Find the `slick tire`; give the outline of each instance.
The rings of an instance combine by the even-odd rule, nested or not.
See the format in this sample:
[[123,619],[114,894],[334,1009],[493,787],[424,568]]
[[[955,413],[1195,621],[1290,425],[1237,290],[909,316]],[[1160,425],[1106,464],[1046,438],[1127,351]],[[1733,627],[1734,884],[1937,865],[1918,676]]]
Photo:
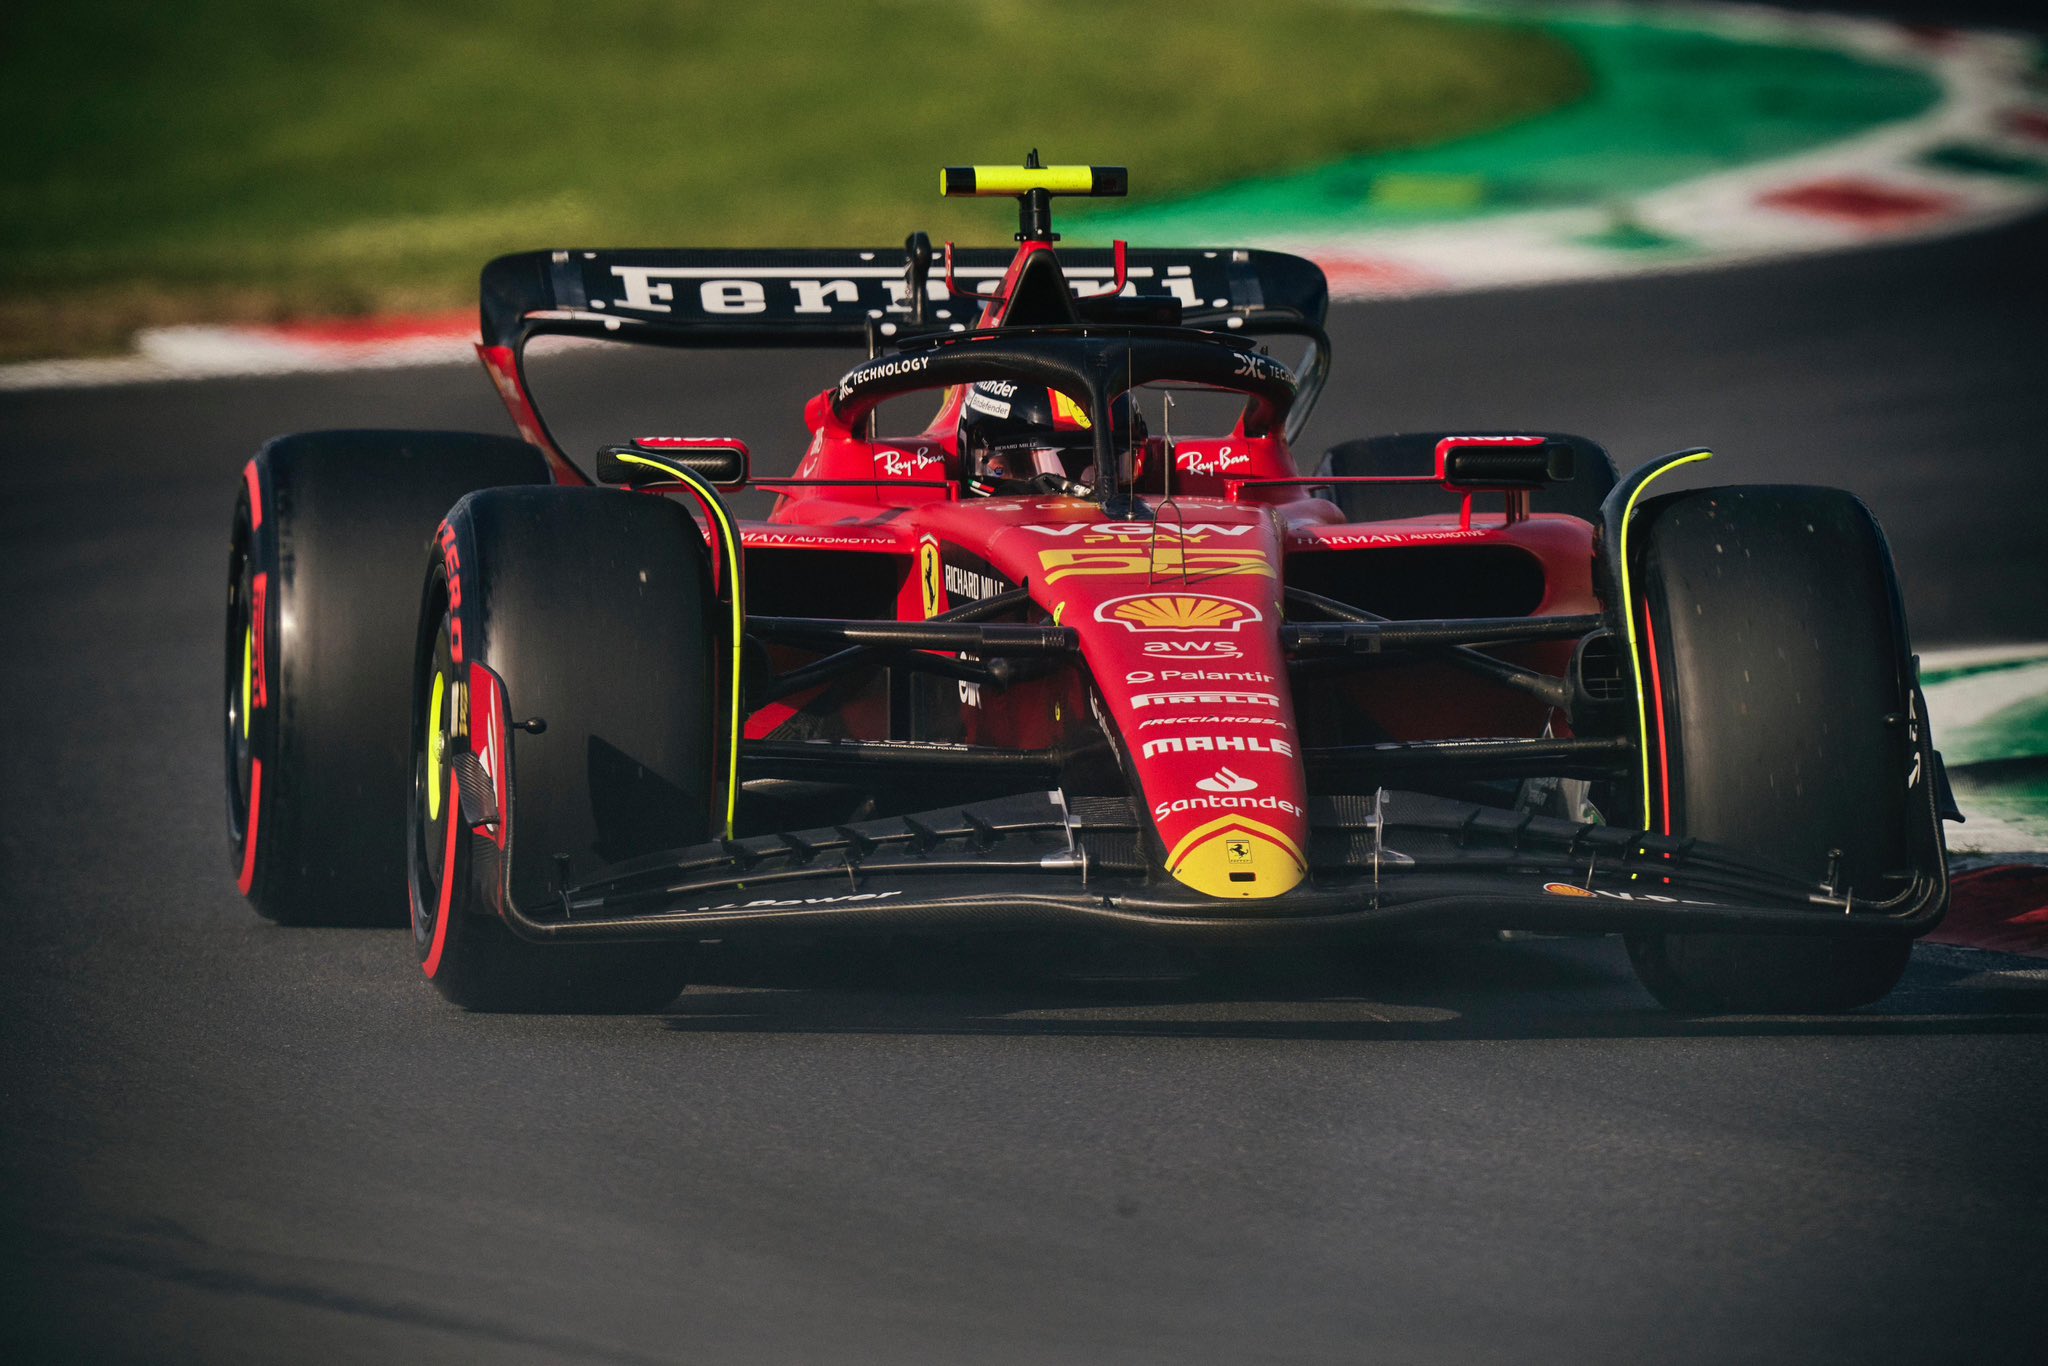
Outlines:
[[420,567],[440,517],[463,495],[481,487],[546,481],[546,464],[535,448],[509,438],[454,432],[364,430],[315,432],[276,438],[246,464],[232,522],[224,664],[226,789],[230,860],[241,890],[260,914],[281,924],[401,924],[405,811],[410,788],[407,744]]
[[710,839],[720,785],[714,775],[712,648],[721,639],[701,533],[681,507],[664,498],[609,489],[507,488],[473,494],[452,509],[436,538],[418,618],[407,851],[413,929],[423,973],[450,1002],[477,1011],[630,1013],[656,1010],[673,1000],[686,984],[688,949],[662,942],[592,945],[540,942],[514,932],[511,911],[553,920],[558,891],[602,866]]
[[[1388,434],[1345,441],[1325,452],[1318,473],[1336,476],[1414,476],[1434,473],[1436,444],[1445,436],[1490,434],[1470,431]],[[1534,491],[1529,502],[1533,512],[1567,513],[1599,526],[1603,499],[1617,481],[1616,467],[1604,448],[1590,439],[1569,434],[1515,432],[1520,435],[1538,435],[1573,446],[1574,476]],[[1456,512],[1456,497],[1435,485],[1340,485],[1334,487],[1335,499],[1350,520],[1369,521]]]
[[[1644,503],[1631,530],[1639,630],[1645,662],[1652,797],[1648,828],[1724,843],[1822,883],[1833,851],[1839,851],[1841,879],[1867,902],[1884,894],[1887,873],[1912,866],[1911,792],[1916,756],[1908,730],[1910,667],[1888,549],[1874,519],[1858,500],[1836,489],[1760,485],[1679,493]],[[1645,933],[1628,936],[1630,959],[1642,983],[1668,1008],[1696,1012],[1808,1013],[1842,1011],[1875,1002],[1898,983],[1912,947],[1906,936]]]

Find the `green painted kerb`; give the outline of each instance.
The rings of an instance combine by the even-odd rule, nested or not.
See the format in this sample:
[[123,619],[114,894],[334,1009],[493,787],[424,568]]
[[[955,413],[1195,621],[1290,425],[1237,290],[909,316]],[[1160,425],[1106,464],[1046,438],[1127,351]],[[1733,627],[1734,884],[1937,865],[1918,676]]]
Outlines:
[[[1077,238],[1189,243],[1240,240],[1251,234],[1338,234],[1547,208],[1598,205],[1757,161],[1790,155],[1925,112],[1941,96],[1938,84],[1922,71],[1877,63],[1822,48],[1745,41],[1633,24],[1558,19],[1542,26],[1577,50],[1593,75],[1593,92],[1577,104],[1505,129],[1428,148],[1363,156],[1296,174],[1247,182],[1161,206],[1068,212]],[[1641,247],[1664,244],[1632,240],[1612,245]]]
[[[1944,757],[1957,799],[1965,813],[1990,817],[2003,827],[1980,834],[1968,824],[1950,832],[1951,848],[1964,850],[1988,847],[2007,853],[2018,836],[2028,849],[2048,850],[2048,659],[2034,651],[2024,657],[1922,671],[1937,745]],[[1969,688],[1975,680],[1995,681],[2007,679],[2012,701],[1968,725],[1944,725],[1944,697],[1953,688]]]
[[1969,764],[2035,758],[2048,762],[2048,696],[2038,696],[2018,703],[1977,724],[1937,733],[1937,743],[1949,763],[1960,766]]

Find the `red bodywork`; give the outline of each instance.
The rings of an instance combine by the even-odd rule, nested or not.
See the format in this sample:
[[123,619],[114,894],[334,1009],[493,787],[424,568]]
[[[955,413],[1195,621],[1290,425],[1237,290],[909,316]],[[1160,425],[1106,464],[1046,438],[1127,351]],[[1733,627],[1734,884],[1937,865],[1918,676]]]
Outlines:
[[[1370,523],[1348,522],[1322,483],[1305,480],[1281,431],[1264,420],[1255,396],[1231,433],[1148,443],[1137,484],[1151,515],[1119,521],[1095,499],[1041,495],[965,497],[956,432],[966,389],[941,389],[936,414],[920,432],[870,435],[872,403],[846,402],[846,387],[821,393],[805,409],[811,439],[793,478],[755,480],[780,496],[766,521],[742,523],[750,609],[760,611],[756,559],[806,551],[801,579],[824,584],[858,558],[885,557],[896,591],[868,613],[918,621],[1008,589],[1027,588],[1036,619],[1076,630],[1085,667],[1023,682],[995,698],[959,682],[955,706],[922,705],[911,735],[878,695],[797,694],[752,711],[744,727],[747,740],[772,739],[822,700],[830,703],[829,735],[849,739],[935,739],[1016,750],[1056,749],[1109,735],[1134,796],[1157,832],[1155,855],[1172,878],[1212,897],[1280,897],[1304,879],[1309,831],[1306,751],[1316,745],[1568,732],[1551,708],[1447,665],[1416,661],[1395,670],[1359,670],[1295,684],[1282,648],[1283,586],[1304,580],[1351,604],[1433,597],[1428,579],[1455,554],[1504,566],[1474,601],[1446,581],[1441,615],[1572,615],[1599,611],[1591,575],[1593,528],[1573,516],[1528,514],[1526,495],[1507,493],[1475,513],[1471,494],[1445,481],[1443,515]],[[509,350],[497,346],[483,356],[522,433],[548,446]],[[1050,245],[1024,241],[978,325],[997,330],[1033,259]],[[1570,656],[1569,641],[1500,650],[1502,657],[1560,675]],[[771,588],[782,611],[809,613],[801,587]],[[584,477],[554,451],[559,479]]]

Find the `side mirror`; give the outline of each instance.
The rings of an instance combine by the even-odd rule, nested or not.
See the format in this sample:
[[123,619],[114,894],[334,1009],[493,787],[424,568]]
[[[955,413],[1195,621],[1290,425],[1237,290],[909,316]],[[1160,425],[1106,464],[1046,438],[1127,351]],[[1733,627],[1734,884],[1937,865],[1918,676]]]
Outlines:
[[745,486],[750,472],[750,451],[744,442],[733,438],[641,437],[627,445],[605,446],[598,451],[596,473],[601,482],[638,488],[676,482],[670,468],[679,467],[697,475],[718,488],[736,489]]
[[1456,491],[1534,489],[1574,477],[1575,453],[1571,444],[1538,436],[1503,436],[1495,437],[1445,437],[1436,444],[1437,479]]

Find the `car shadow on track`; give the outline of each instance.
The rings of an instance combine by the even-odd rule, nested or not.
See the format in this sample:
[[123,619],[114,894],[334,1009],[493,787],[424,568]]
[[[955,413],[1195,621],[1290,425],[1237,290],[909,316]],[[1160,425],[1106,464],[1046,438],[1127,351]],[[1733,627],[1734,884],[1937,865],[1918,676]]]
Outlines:
[[845,947],[780,953],[722,951],[705,962],[697,985],[671,1006],[663,1021],[675,1033],[828,1033],[1343,1040],[1460,1040],[1633,1037],[1660,1038],[2048,1033],[2048,964],[1923,946],[1902,985],[1883,1001],[1858,1013],[1830,1016],[1688,1016],[1656,1008],[1631,975],[1619,941],[1611,938],[1442,938],[1382,942],[1363,949],[1219,956],[1033,949],[1020,952],[910,945]]

